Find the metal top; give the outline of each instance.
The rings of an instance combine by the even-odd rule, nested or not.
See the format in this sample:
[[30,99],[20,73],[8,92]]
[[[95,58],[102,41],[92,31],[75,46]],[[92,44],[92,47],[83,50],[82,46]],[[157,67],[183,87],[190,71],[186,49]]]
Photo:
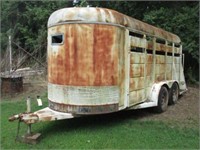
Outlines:
[[159,28],[153,26],[133,18],[127,16],[123,14],[113,10],[103,8],[85,7],[74,7],[72,8],[66,8],[60,9],[52,13],[48,21],[48,27],[50,27],[60,23],[65,23],[70,22],[68,23],[77,22],[100,23],[104,23],[120,25],[128,28],[134,30],[141,31],[147,34],[158,37],[164,39],[165,39],[171,42],[179,43],[181,42],[180,38],[176,35]]

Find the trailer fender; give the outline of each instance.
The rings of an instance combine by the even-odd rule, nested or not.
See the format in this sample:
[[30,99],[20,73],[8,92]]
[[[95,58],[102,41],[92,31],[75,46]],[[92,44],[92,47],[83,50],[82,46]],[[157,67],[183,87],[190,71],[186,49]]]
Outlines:
[[165,81],[153,84],[153,86],[152,87],[149,95],[148,98],[149,101],[154,102],[155,106],[159,105],[158,104],[158,98],[160,90],[162,86],[165,86],[168,90],[168,92],[174,82],[175,82],[179,83],[175,80],[171,80],[169,81]]

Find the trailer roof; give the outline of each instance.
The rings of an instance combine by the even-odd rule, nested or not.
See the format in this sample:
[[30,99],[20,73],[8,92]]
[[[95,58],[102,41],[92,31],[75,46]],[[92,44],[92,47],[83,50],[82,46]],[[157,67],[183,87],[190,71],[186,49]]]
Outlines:
[[74,22],[78,21],[89,22],[96,23],[94,22],[103,23],[108,23],[120,25],[127,27],[131,29],[141,31],[146,33],[160,38],[165,39],[171,42],[179,43],[181,42],[180,38],[176,35],[171,33],[164,30],[138,20],[113,10],[103,8],[85,7],[73,7],[71,8],[66,8],[60,9],[52,13],[48,21],[48,27],[54,26],[55,25],[59,23],[70,22]]

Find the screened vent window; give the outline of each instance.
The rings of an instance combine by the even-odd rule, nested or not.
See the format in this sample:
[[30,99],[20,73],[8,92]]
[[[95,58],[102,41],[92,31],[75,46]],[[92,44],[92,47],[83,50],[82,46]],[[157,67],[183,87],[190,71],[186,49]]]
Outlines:
[[61,34],[57,35],[52,35],[52,44],[62,44],[63,42],[63,35]]

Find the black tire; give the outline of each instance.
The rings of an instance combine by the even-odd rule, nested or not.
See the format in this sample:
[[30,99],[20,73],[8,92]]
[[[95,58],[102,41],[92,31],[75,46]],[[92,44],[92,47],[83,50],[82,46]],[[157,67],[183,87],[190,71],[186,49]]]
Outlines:
[[155,111],[158,113],[161,113],[166,111],[168,106],[169,95],[168,91],[166,87],[162,86],[159,93],[158,100],[158,105],[159,106],[155,107]]
[[179,94],[179,87],[177,83],[175,82],[174,82],[170,90],[169,95],[169,105],[173,105],[177,103]]

